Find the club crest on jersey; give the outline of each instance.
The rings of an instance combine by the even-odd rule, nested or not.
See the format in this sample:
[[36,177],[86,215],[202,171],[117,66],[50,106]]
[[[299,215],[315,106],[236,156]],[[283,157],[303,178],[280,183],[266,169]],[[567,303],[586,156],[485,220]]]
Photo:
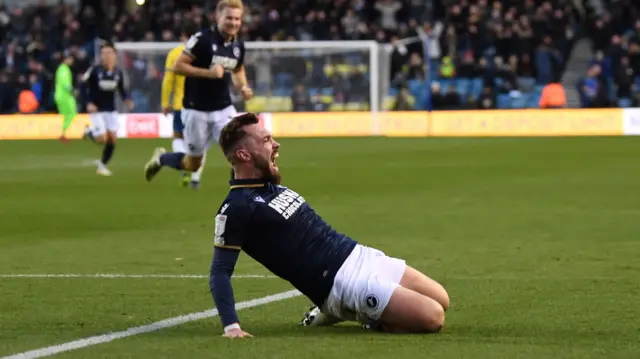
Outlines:
[[292,217],[305,202],[304,198],[295,192],[289,189],[286,189],[270,201],[268,205],[287,220]]
[[218,45],[214,44],[212,46],[212,51],[215,53],[217,50],[217,46]]
[[238,47],[234,47],[233,51],[233,55],[237,58],[241,57],[240,56],[240,48]]

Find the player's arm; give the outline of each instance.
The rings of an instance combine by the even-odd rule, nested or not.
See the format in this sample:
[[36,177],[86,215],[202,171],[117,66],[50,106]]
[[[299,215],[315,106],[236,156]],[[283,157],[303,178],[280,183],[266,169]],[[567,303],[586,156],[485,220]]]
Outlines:
[[118,79],[118,91],[122,99],[127,105],[129,109],[133,109],[133,102],[131,99],[129,91],[126,89],[124,81],[124,77],[122,73],[120,73],[120,75]]
[[171,99],[173,94],[175,83],[175,77],[173,68],[176,61],[176,51],[172,50],[168,54],[165,65],[165,71],[162,83],[161,105],[162,109],[166,111],[172,107]]
[[211,68],[202,68],[193,66],[192,64],[195,59],[200,56],[205,56],[209,50],[205,40],[200,31],[192,36],[186,43],[183,53],[178,56],[174,66],[174,73],[185,76],[192,77],[198,77],[214,79],[222,78],[224,75],[224,71],[221,65],[214,66]]
[[249,100],[253,96],[253,92],[248,85],[244,63],[244,59],[245,49],[243,43],[240,46],[240,52],[241,54],[239,59],[238,64],[234,70],[231,75],[232,81],[235,87],[240,91],[241,91],[245,100]]
[[87,112],[96,112],[97,108],[95,104],[97,101],[97,87],[95,71],[95,67],[90,67],[83,76],[82,81],[84,91],[83,92],[85,96],[85,101],[87,104]]
[[240,251],[247,235],[247,228],[250,228],[250,209],[233,203],[224,205],[215,220],[215,246],[213,259],[210,272],[210,289],[224,329],[225,336],[234,337],[248,336],[240,327],[240,322],[235,307],[235,300],[231,280]]

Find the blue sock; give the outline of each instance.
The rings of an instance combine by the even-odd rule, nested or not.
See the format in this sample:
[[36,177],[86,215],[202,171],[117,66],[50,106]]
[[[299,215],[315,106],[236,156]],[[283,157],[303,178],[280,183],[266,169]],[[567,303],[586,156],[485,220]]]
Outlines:
[[115,144],[114,143],[106,142],[103,150],[102,157],[102,163],[106,165],[108,163],[112,156],[115,148]]
[[183,169],[182,168],[182,161],[185,155],[184,153],[176,152],[171,152],[163,154],[160,157],[160,165],[170,167],[179,170]]

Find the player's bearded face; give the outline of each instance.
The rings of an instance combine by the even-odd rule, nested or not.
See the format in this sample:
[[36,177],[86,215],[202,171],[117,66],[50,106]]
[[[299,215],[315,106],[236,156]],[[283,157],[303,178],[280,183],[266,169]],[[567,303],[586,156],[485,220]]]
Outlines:
[[253,165],[260,173],[262,178],[264,178],[275,184],[280,184],[281,178],[278,167],[276,163],[276,159],[279,155],[279,149],[280,145],[270,136],[269,136],[257,140],[263,143],[258,143],[250,150]]
[[217,19],[218,25],[222,31],[231,36],[237,35],[241,25],[242,9],[230,8],[229,7],[224,9]]

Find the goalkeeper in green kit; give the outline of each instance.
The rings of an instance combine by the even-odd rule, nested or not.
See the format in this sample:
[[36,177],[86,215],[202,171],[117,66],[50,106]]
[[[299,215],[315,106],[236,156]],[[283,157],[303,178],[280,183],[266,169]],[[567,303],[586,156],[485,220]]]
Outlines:
[[66,133],[77,113],[77,108],[76,101],[74,96],[73,79],[71,68],[74,62],[74,58],[70,55],[64,57],[63,61],[57,69],[55,77],[55,101],[58,111],[63,117],[62,134],[60,138],[61,142],[67,142]]

